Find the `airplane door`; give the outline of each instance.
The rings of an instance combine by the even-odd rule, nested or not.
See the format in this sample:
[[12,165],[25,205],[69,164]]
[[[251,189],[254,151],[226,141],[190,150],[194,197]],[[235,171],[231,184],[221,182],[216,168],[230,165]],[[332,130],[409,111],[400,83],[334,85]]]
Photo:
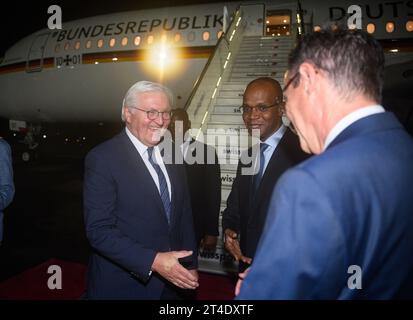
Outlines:
[[277,10],[268,9],[266,12],[266,22],[264,35],[268,36],[279,37],[286,36],[290,36],[292,32],[291,31],[291,10],[283,10],[275,9]]
[[42,34],[37,36],[33,42],[30,48],[27,59],[26,66],[26,72],[37,72],[41,71],[43,67],[44,51],[49,35],[49,33],[45,34]]

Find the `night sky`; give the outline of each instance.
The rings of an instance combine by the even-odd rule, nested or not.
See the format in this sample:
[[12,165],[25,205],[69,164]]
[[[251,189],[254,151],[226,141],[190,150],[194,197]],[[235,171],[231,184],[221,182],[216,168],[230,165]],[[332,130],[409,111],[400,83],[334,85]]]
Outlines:
[[0,56],[12,45],[20,39],[40,29],[47,27],[47,21],[49,17],[47,10],[49,6],[55,4],[59,5],[62,9],[63,27],[64,22],[96,15],[106,14],[114,12],[129,11],[150,8],[175,6],[199,3],[224,2],[222,0],[175,0],[171,1],[163,0],[122,0],[110,2],[91,0],[84,0],[48,1],[42,0],[30,2],[22,2],[14,0],[15,1],[8,1],[8,5],[1,9],[0,28]]

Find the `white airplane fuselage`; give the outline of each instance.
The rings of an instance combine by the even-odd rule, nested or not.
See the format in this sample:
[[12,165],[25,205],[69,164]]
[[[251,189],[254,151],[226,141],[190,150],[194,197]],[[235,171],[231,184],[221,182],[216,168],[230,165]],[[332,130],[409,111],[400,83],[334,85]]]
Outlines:
[[[222,5],[204,5],[182,13],[182,8],[165,8],[112,14],[64,23],[64,30],[54,30],[44,29],[21,40],[7,52],[0,68],[0,116],[12,119],[39,122],[118,121],[120,117],[120,108],[124,94],[131,85],[140,80],[161,81],[172,88],[176,98],[176,107],[181,107],[188,97],[191,89],[202,70],[217,41],[217,34],[222,28]],[[152,59],[156,59],[159,49],[150,50],[161,42],[161,36],[166,36],[165,48],[167,56],[173,50],[177,56],[162,71]],[[209,32],[209,40],[203,41],[202,32]],[[148,40],[150,36],[154,38],[153,43],[149,44]],[[175,37],[181,37],[180,41],[175,41]]]
[[[223,9],[226,4],[230,16],[241,2],[229,2],[153,9],[110,14],[63,23],[63,30],[43,29],[21,40],[8,50],[0,66],[0,117],[36,123],[49,122],[53,123],[64,122],[118,122],[120,118],[121,103],[125,93],[132,84],[140,80],[161,81],[173,90],[175,97],[175,108],[183,107],[215,46],[224,23]],[[363,29],[370,22],[375,23],[375,36],[380,39],[405,39],[413,36],[413,32],[406,31],[404,25],[413,18],[413,1],[362,1],[357,1],[363,9]],[[331,1],[307,0],[302,2],[307,26],[321,24],[333,16],[344,15],[346,10],[354,1],[340,1],[335,4]],[[295,24],[296,1],[264,1],[267,10],[284,8],[291,11],[291,23]],[[389,21],[396,23],[393,33],[386,32],[385,25]],[[403,57],[403,62],[412,61],[410,52]]]

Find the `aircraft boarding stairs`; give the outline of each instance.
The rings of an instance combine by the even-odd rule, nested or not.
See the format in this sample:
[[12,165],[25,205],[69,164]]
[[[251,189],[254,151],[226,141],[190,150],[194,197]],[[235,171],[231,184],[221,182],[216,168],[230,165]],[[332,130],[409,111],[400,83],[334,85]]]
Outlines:
[[[241,138],[247,134],[239,108],[242,104],[242,96],[247,84],[255,78],[266,76],[274,78],[282,84],[285,70],[286,72],[288,55],[295,42],[294,36],[282,37],[262,36],[262,28],[252,31],[248,30],[249,23],[247,14],[238,12],[233,19],[224,39],[220,39],[213,57],[208,63],[186,107],[192,123],[192,127],[197,129],[196,134],[198,139],[215,147],[220,161],[222,189],[221,214],[226,207],[226,202],[232,186],[241,152],[247,148],[248,142]],[[200,270],[217,273],[236,271],[237,267],[225,250],[222,241],[221,216],[220,218],[220,238],[215,258],[201,253],[200,260]]]

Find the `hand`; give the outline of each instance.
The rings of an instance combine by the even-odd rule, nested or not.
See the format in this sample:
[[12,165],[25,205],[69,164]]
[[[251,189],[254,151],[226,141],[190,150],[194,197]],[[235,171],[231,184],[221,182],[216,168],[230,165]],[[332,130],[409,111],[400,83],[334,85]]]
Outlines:
[[217,236],[205,235],[201,242],[200,246],[206,251],[214,251],[216,250],[217,240]]
[[195,269],[190,269],[192,270],[188,270],[194,277],[196,280],[197,281],[199,280],[199,276],[197,270]]
[[249,272],[250,268],[247,268],[243,273],[239,273],[239,280],[237,282],[235,290],[235,296],[238,296],[240,292],[240,291],[243,281]]
[[251,264],[252,260],[251,258],[247,257],[242,254],[237,236],[238,236],[236,232],[230,229],[226,229],[224,233],[225,233],[225,247],[228,252],[237,260],[235,261],[241,261],[248,264]]
[[197,272],[193,270],[190,271],[186,269],[179,263],[178,259],[192,255],[192,251],[172,251],[170,252],[157,253],[156,255],[151,269],[160,274],[164,278],[172,283],[177,286],[184,289],[196,289],[199,285],[198,283]]

